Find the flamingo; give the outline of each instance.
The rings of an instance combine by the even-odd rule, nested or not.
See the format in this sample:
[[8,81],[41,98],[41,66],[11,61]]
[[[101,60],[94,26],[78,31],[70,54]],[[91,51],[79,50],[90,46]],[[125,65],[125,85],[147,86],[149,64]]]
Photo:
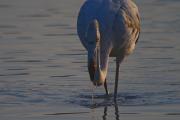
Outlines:
[[140,33],[140,17],[139,13],[138,8],[135,3],[131,0],[86,0],[80,9],[77,20],[77,32],[81,42],[87,51],[88,55],[88,70],[90,77],[90,79],[94,85],[99,86],[104,85],[105,91],[107,96],[109,94],[107,86],[107,79],[106,79],[108,68],[109,57],[116,57],[116,72],[115,77],[114,98],[116,101],[117,95],[119,72],[120,63],[124,60],[125,57],[132,53],[135,48],[135,46],[138,41]]

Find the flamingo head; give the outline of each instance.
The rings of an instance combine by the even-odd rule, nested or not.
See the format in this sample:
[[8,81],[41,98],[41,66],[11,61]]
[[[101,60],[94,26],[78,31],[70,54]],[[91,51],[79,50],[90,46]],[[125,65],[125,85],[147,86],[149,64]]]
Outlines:
[[89,25],[88,28],[86,35],[86,38],[88,42],[88,67],[90,78],[94,85],[95,85],[99,86],[103,84],[105,80],[104,79],[102,70],[101,72],[100,63],[100,37],[99,24],[97,20],[92,21]]

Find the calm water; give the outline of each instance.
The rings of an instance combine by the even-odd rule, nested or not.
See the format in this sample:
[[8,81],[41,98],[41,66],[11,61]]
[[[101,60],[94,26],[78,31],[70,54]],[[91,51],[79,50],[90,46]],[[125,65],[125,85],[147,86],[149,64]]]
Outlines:
[[[140,40],[134,53],[125,60],[121,66],[118,99],[116,106],[112,101],[112,98],[106,99],[103,97],[104,91],[103,86],[94,90],[94,101],[92,97],[93,92],[87,71],[86,52],[79,41],[76,32],[76,19],[78,11],[84,0],[0,0],[0,116],[2,120],[20,120],[18,119],[35,120],[97,120],[143,120],[147,119],[150,120],[154,119],[159,120],[178,120],[180,116],[180,40],[180,0],[136,0],[141,12],[142,20],[142,30]],[[115,67],[114,58],[111,58],[108,76],[108,87],[112,93],[114,85]]]

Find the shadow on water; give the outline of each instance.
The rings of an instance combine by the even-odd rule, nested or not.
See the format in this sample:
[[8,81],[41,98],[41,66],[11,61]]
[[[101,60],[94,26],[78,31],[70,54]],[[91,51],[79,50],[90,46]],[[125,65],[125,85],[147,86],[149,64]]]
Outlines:
[[[114,103],[110,106],[107,104],[106,103],[103,107],[103,112],[99,114],[102,114],[102,116],[100,116],[102,120],[108,120],[112,119],[113,116],[115,119],[116,120],[120,120],[120,115],[135,115],[140,113],[121,112],[119,110],[119,106],[116,102],[112,102]],[[82,111],[70,112],[66,112],[54,113],[46,114],[44,115],[55,116],[59,115],[57,116],[72,115],[81,115],[85,114],[85,115],[89,114],[90,115],[94,117],[92,118],[98,117],[99,119],[99,115],[97,116],[93,116],[96,115],[96,109],[99,109],[95,107],[97,107],[96,105],[90,109],[92,110],[90,111]],[[112,110],[113,109],[115,110]],[[112,112],[113,111],[115,112]]]
[[[120,120],[120,115],[124,114],[128,115],[132,115],[137,114],[139,113],[120,113],[119,111],[119,107],[117,103],[114,103],[113,108],[114,106],[114,112],[115,118],[116,120]],[[107,116],[108,118],[108,106],[104,106],[104,110],[102,118],[104,120],[108,120]],[[111,112],[112,112],[112,111],[111,110]]]
[[140,105],[144,105],[146,104],[141,102],[144,100],[140,100],[143,98],[141,96],[137,94],[125,93],[121,93],[117,95],[119,96],[118,97],[116,103],[114,103],[113,94],[111,94],[107,97],[106,95],[94,94],[96,95],[88,95],[80,94],[79,96],[73,97],[74,98],[70,100],[67,102],[71,104],[75,104],[88,108],[98,108],[108,106],[113,106],[118,104],[122,106],[133,106]]
[[[119,117],[120,117],[119,113],[119,109],[117,104],[114,105],[115,111],[116,120],[120,120]],[[104,110],[103,120],[106,120],[107,112],[108,107],[105,107]]]
[[[172,96],[178,93],[175,92],[173,91],[166,91],[162,92],[142,92],[132,93],[124,92],[118,93],[118,98],[116,102],[114,102],[113,95],[114,94],[110,94],[108,97],[105,95],[100,94],[90,95],[91,94],[88,95],[84,93],[80,93],[80,94],[76,96],[72,96],[72,98],[68,101],[69,100],[64,101],[69,103],[82,106],[86,108],[89,108],[89,110],[85,111],[78,111],[73,112],[63,113],[45,114],[48,115],[88,115],[94,118],[99,118],[103,120],[109,120],[113,118],[116,120],[120,120],[120,116],[123,115],[130,115],[135,116],[133,115],[142,114],[139,112],[120,112],[119,107],[125,106],[129,107],[134,106],[145,106],[160,105],[176,103],[179,103],[179,99],[174,99],[170,96]],[[164,115],[179,115],[179,113],[168,113]]]
[[[178,96],[177,96],[178,92],[176,91],[163,91],[159,92],[139,92],[135,93],[131,92],[124,92],[118,93],[118,95],[116,103],[117,104],[121,106],[147,106],[158,105],[175,104],[179,104],[180,102],[180,100]],[[111,93],[108,97],[105,95],[98,94],[92,95],[88,93],[81,93],[77,96],[74,96],[69,100],[64,101],[67,102],[71,104],[74,104],[82,106],[88,108],[98,108],[106,106],[110,106],[114,105],[113,93],[112,95]],[[176,95],[177,97],[175,97]],[[88,94],[90,95],[87,95]]]

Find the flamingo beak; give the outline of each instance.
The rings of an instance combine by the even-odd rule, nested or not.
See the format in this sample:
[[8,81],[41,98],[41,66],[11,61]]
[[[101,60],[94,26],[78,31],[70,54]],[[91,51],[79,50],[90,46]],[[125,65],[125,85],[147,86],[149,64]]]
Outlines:
[[97,71],[96,67],[97,69],[97,67],[95,63],[93,62],[89,62],[88,65],[88,69],[91,81],[92,81],[95,86],[100,86],[104,84],[105,78],[104,79],[103,75],[101,71]]
[[105,79],[103,73],[101,72],[96,71],[95,74],[94,79],[94,83],[93,81],[94,85],[99,86],[103,85],[105,81]]

